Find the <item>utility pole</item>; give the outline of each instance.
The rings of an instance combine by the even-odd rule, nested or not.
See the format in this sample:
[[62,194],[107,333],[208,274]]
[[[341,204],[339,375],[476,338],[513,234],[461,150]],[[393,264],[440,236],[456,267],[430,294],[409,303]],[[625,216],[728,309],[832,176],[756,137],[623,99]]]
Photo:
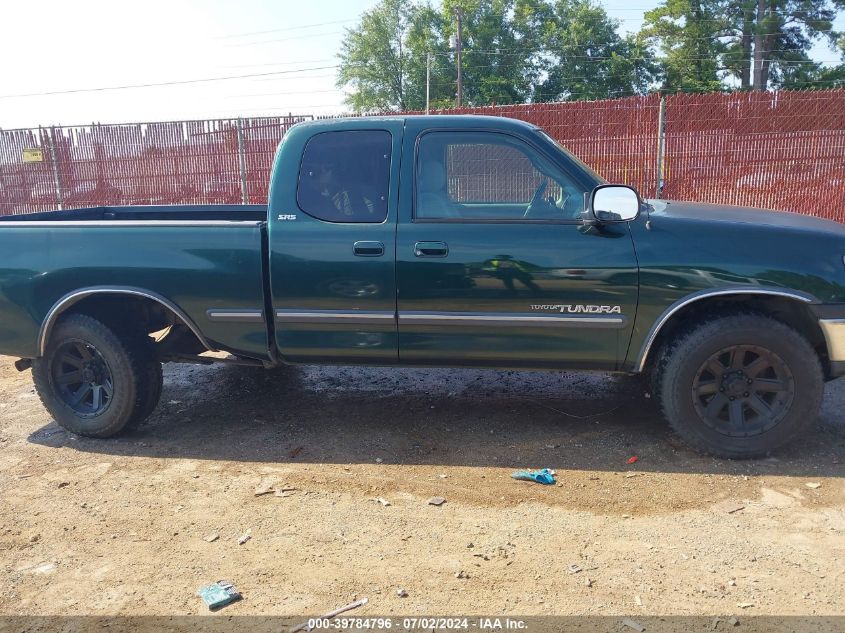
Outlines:
[[426,58],[426,100],[425,111],[426,115],[430,114],[430,86],[431,64],[431,54],[429,51]]
[[457,78],[457,107],[462,107],[462,101],[463,86],[462,75],[462,9],[458,8],[456,11],[457,27],[457,35],[455,48],[456,52]]

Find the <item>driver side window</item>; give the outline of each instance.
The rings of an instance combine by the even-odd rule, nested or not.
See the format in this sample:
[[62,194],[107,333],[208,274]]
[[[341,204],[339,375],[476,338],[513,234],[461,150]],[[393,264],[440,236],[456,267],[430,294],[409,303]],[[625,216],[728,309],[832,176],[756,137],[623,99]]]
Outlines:
[[525,143],[509,135],[487,132],[432,132],[421,137],[417,150],[416,173],[415,219],[485,220],[489,221],[531,219],[567,220],[577,218],[583,207],[583,191],[555,166]]

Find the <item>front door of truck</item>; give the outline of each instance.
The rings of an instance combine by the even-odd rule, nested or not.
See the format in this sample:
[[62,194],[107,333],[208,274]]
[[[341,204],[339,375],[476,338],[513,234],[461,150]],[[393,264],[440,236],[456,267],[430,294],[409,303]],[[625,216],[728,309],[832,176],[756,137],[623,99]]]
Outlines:
[[[397,338],[395,310],[395,238],[398,176],[402,137],[402,121],[347,121],[340,130],[329,128],[312,135],[307,128],[292,131],[277,161],[270,205],[270,272],[276,343],[283,357],[293,362],[386,363],[397,362]],[[295,179],[290,176],[291,169],[298,173]]]
[[526,138],[493,130],[425,130],[410,153],[406,148],[402,177],[414,183],[403,193],[402,208],[411,212],[400,220],[397,242],[399,361],[414,363],[615,369],[623,356],[631,336],[637,302],[638,274],[633,244],[626,224],[588,229],[579,221],[587,188],[576,170],[569,174],[559,160]]

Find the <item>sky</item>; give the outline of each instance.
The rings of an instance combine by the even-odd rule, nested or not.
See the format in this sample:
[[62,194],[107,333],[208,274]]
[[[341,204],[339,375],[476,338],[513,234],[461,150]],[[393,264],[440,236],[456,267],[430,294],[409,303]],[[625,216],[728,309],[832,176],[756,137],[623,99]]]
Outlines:
[[[337,54],[345,29],[354,26],[360,13],[376,4],[374,0],[316,0],[301,2],[273,0],[150,0],[134,3],[98,0],[33,0],[4,3],[0,32],[0,129],[46,125],[135,122],[312,113],[339,113],[345,111],[343,93],[335,85]],[[642,24],[642,12],[657,6],[657,0],[603,0],[609,15],[621,21],[623,31],[637,31]],[[837,54],[824,46],[816,46],[812,54],[816,60],[837,60]],[[845,16],[839,15],[835,27],[845,30]],[[124,88],[141,84],[167,84],[171,85]],[[93,92],[87,89],[124,87]],[[251,75],[220,81],[216,78]]]

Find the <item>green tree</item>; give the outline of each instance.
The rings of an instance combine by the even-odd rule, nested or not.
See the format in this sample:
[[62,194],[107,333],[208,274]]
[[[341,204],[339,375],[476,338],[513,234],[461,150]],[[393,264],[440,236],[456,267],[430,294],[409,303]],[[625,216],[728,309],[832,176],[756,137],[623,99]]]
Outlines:
[[[359,25],[346,31],[339,54],[340,61],[337,82],[338,87],[347,87],[349,91],[346,101],[354,111],[363,112],[422,109],[425,104],[426,56],[431,51],[435,60],[446,54],[448,47],[441,34],[443,29],[438,12],[427,4],[418,4],[404,0],[382,0],[375,8],[362,14]],[[435,72],[447,71],[440,65],[434,64]],[[432,85],[442,84],[434,77]]]
[[645,13],[645,24],[641,33],[658,49],[666,75],[665,88],[679,90],[718,90],[737,84],[740,89],[787,88],[805,86],[825,71],[809,57],[809,49],[819,40],[834,44],[839,36],[831,27],[837,11],[845,6],[845,0],[664,0],[660,7]]
[[692,91],[711,91],[722,89],[722,59],[728,47],[717,37],[729,24],[719,0],[664,0],[663,4],[644,14],[644,26],[640,34],[659,51],[659,61],[663,68],[664,77],[663,88],[669,90]]
[[462,66],[464,103],[469,105],[524,103],[530,96],[538,70],[534,62],[536,42],[518,33],[513,20],[514,0],[443,0],[442,17],[447,37],[457,37],[456,27],[458,12],[462,17]]
[[536,83],[533,96],[536,101],[567,99],[597,99],[622,96],[647,92],[659,70],[645,40],[638,36],[621,37],[618,32],[620,22],[609,18],[603,7],[590,0],[560,0],[550,3],[539,0],[519,0],[515,12],[515,21],[519,29],[538,52],[536,65],[543,71],[543,78]]

